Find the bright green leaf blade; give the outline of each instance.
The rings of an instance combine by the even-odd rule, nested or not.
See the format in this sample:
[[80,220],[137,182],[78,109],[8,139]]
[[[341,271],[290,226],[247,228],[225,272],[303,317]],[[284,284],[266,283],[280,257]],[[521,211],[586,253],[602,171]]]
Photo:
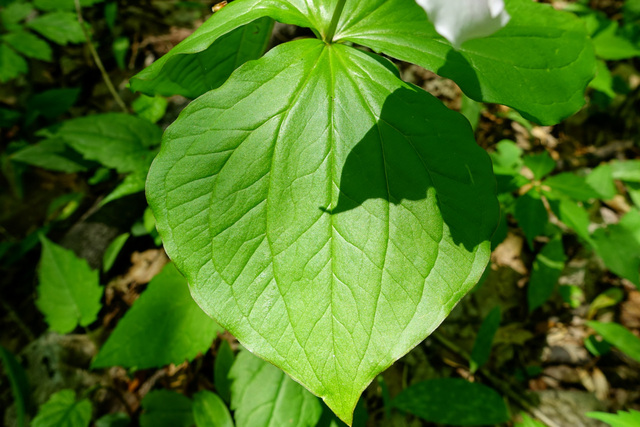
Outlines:
[[[158,94],[165,95],[182,94],[188,97],[196,97],[214,87],[219,87],[233,70],[236,62],[240,64],[246,60],[259,57],[262,53],[255,49],[260,43],[253,34],[245,34],[244,26],[265,31],[266,20],[255,23],[259,19],[269,17],[279,22],[318,29],[327,27],[336,1],[332,0],[324,4],[310,5],[304,0],[236,0],[217,12],[190,36],[153,64],[132,78],[131,83],[132,88],[150,95]],[[239,42],[244,39],[251,40],[250,49],[246,51],[237,48]],[[202,58],[201,64],[207,64],[206,68],[199,64],[197,58]],[[210,74],[204,70],[212,69],[216,71]],[[207,78],[193,78],[193,74]],[[237,59],[232,58],[237,49]]]
[[586,178],[586,182],[598,193],[603,200],[611,200],[617,193],[617,191],[613,177],[613,172],[611,166],[608,164],[601,164],[601,165],[592,170]]
[[594,321],[590,321],[586,324],[593,329],[606,340],[628,356],[636,361],[640,362],[640,339],[627,329],[621,325],[613,322],[605,323]]
[[622,411],[618,411],[617,414],[613,414],[600,412],[590,412],[586,414],[588,417],[602,421],[608,424],[612,427],[636,427],[640,425],[640,411],[631,410],[628,412]]
[[53,119],[69,110],[76,102],[80,93],[80,89],[74,88],[67,88],[59,89],[51,89],[35,95],[28,100],[27,107],[30,116],[36,113],[50,119]]
[[165,114],[168,106],[168,101],[165,97],[158,95],[151,97],[144,95],[142,95],[132,103],[132,107],[138,116],[146,119],[153,123],[160,121]]
[[32,5],[28,2],[13,1],[1,10],[0,11],[0,19],[5,28],[10,31],[15,31],[20,29],[20,25],[15,25],[29,16],[33,10]]
[[60,247],[41,235],[42,254],[38,271],[39,284],[36,305],[43,314],[51,329],[62,334],[72,332],[78,325],[87,326],[95,321],[102,306],[101,301],[103,290],[99,283],[98,272],[90,268],[86,260],[79,258],[71,251]]
[[610,98],[614,98],[616,94],[614,90],[614,81],[611,72],[608,67],[606,63],[602,60],[598,60],[597,65],[597,70],[595,78],[589,83],[589,87],[605,94]]
[[552,190],[546,194],[551,198],[557,198],[567,196],[576,201],[588,201],[592,199],[597,199],[599,195],[586,181],[584,177],[579,176],[572,173],[562,173],[550,177],[545,180],[543,184]]
[[229,378],[229,373],[235,359],[235,356],[229,344],[226,340],[223,340],[219,348],[215,359],[214,368],[214,381],[215,389],[225,402],[229,402],[231,393],[231,382]]
[[92,414],[92,408],[91,403],[87,398],[76,402],[76,395],[74,391],[66,389],[52,395],[48,401],[40,407],[38,413],[31,423],[31,427],[88,427],[90,423]]
[[131,235],[128,233],[124,233],[115,238],[109,245],[105,251],[103,258],[103,271],[108,272],[116,261],[118,255],[126,242]]
[[25,31],[19,31],[10,33],[3,36],[3,40],[21,54],[28,57],[45,61],[52,61],[52,50],[49,44],[35,35]]
[[7,44],[0,42],[0,83],[5,83],[28,71],[28,65],[24,58],[18,54],[10,47]]
[[499,218],[489,157],[475,144],[469,123],[424,91],[404,83],[371,56],[349,47],[308,39],[279,46],[262,59],[243,65],[224,86],[195,100],[166,132],[161,151],[150,171],[147,193],[169,256],[186,275],[198,303],[253,352],[277,365],[320,397],[345,421],[349,421],[359,396],[376,375],[424,339],[479,280],[488,261],[491,237]]
[[134,172],[134,173],[127,175],[123,181],[110,193],[101,201],[101,205],[103,205],[126,196],[144,191],[147,174],[146,172]]
[[116,63],[121,70],[124,70],[126,67],[126,57],[129,51],[130,47],[130,41],[128,37],[117,37],[113,42],[112,46],[112,50]]
[[287,425],[292,425],[302,427],[314,427],[320,418],[322,409],[319,400],[290,378],[279,369],[243,350],[238,355],[230,373],[230,377],[233,381],[232,386],[231,403],[237,427],[251,427],[255,426],[276,427]]
[[621,289],[617,288],[610,288],[600,294],[594,299],[590,305],[588,313],[586,318],[593,318],[599,309],[600,310],[606,308],[611,307],[621,302],[624,298],[624,293]]
[[189,398],[179,393],[167,390],[157,390],[149,392],[143,399],[142,404],[143,411],[140,417],[140,427],[191,427],[195,424],[192,410],[193,403]]
[[604,229],[597,229],[592,236],[593,245],[597,253],[603,260],[606,266],[614,273],[629,280],[640,288],[640,212],[635,209],[625,215],[620,223],[611,225]]
[[128,415],[124,413],[114,413],[103,416],[95,422],[95,427],[130,427],[131,421]]
[[523,165],[522,155],[524,150],[517,146],[515,142],[508,140],[501,140],[496,146],[496,150],[490,154],[492,161],[495,175],[515,175],[519,173]]
[[624,161],[614,161],[610,163],[613,178],[616,179],[629,182],[635,182],[640,183],[640,160],[626,160]]
[[151,282],[146,290],[125,315],[102,348],[92,365],[93,369],[114,366],[134,367],[140,369],[163,366],[172,363],[177,364],[193,360],[198,354],[206,352],[218,333],[222,331],[218,325],[204,313],[192,299],[186,281],[170,263]]
[[608,25],[597,33],[592,39],[597,56],[602,59],[607,60],[621,60],[640,56],[640,48],[631,41],[619,34],[619,24],[613,21],[609,21]]
[[52,12],[38,17],[28,23],[28,27],[39,33],[44,37],[60,45],[66,45],[70,43],[81,43],[85,40],[83,31],[78,21],[77,14],[70,12]]
[[506,0],[505,5],[511,16],[510,24],[491,36],[466,42],[459,51],[455,51],[445,39],[438,35],[422,9],[414,1],[398,0],[348,1],[337,31],[337,39],[352,41],[401,60],[418,64],[456,82],[469,97],[478,101],[505,104],[519,111],[528,119],[545,124],[554,124],[577,111],[584,103],[584,92],[596,69],[594,51],[583,23],[575,16],[529,0]]
[[575,202],[567,198],[563,198],[558,200],[550,200],[550,206],[555,215],[559,218],[561,222],[574,231],[579,236],[591,245],[592,241],[589,231],[590,220],[588,212],[581,206]]
[[471,371],[474,372],[487,362],[490,356],[493,339],[499,327],[501,320],[501,311],[499,306],[491,310],[481,324],[479,331],[471,353],[470,363]]
[[540,252],[537,256],[533,265],[533,269],[527,291],[529,311],[533,311],[549,299],[564,268],[566,260],[561,238],[557,238],[550,241]]
[[534,176],[535,180],[541,180],[555,169],[556,165],[555,161],[551,158],[548,152],[544,151],[544,152],[537,154],[528,155],[523,158],[524,164],[526,166],[530,169]]
[[273,27],[273,21],[268,18],[261,18],[240,27],[218,38],[204,51],[189,55],[178,55],[164,66],[161,73],[156,75],[154,67],[148,68],[131,79],[131,89],[150,95],[157,94],[167,96],[178,94],[193,99],[222,85],[236,68],[248,61],[259,58],[265,52]]
[[0,345],[0,358],[5,372],[9,379],[17,413],[17,423],[18,427],[26,427],[25,419],[30,403],[30,395],[29,386],[25,371],[16,359],[13,354]]
[[[75,0],[34,0],[34,5],[39,9],[44,11],[63,10],[75,11]],[[103,2],[105,0],[80,0],[80,5],[84,7],[91,6],[95,4]]]
[[521,413],[522,421],[514,424],[514,427],[545,427],[547,426],[543,423],[532,418],[525,413]]
[[150,163],[155,153],[150,148],[159,144],[161,137],[161,130],[155,125],[144,119],[124,114],[111,113],[84,117],[65,121],[57,131],[55,135],[63,140],[87,159],[96,161],[107,167],[115,169],[120,173],[137,172],[146,174]]
[[54,138],[55,139],[49,139],[27,147],[10,155],[9,158],[13,161],[27,164],[49,170],[69,173],[85,171],[87,168],[83,159],[78,153],[71,149],[62,141]]
[[489,387],[476,383],[471,383],[461,379],[451,378],[441,378],[421,382],[404,389],[393,401],[393,406],[431,422],[455,426],[476,426],[501,424],[509,420],[509,416],[505,403],[499,394]]
[[517,198],[515,206],[514,216],[520,226],[524,232],[527,241],[530,247],[533,247],[533,240],[538,236],[542,234],[548,222],[548,213],[542,201],[536,192],[531,191]]
[[202,391],[197,393],[193,397],[193,414],[195,421],[196,427],[234,427],[233,421],[228,409],[225,404],[219,396],[209,391]]

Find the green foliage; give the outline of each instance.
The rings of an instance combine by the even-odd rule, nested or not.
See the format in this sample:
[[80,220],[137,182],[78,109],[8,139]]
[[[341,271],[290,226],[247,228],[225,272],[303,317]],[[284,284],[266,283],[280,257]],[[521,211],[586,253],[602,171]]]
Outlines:
[[640,423],[640,411],[631,410],[628,412],[622,411],[618,411],[617,414],[613,414],[600,412],[590,412],[586,414],[588,417],[599,420],[606,423],[612,427],[637,427]]
[[31,427],[88,427],[90,423],[92,414],[92,409],[91,402],[87,399],[76,401],[76,395],[74,391],[66,389],[52,395],[48,401],[40,407],[37,415],[32,421]]
[[193,404],[189,398],[177,392],[166,390],[155,390],[150,392],[143,398],[142,403],[143,412],[140,417],[140,427],[189,427],[193,426],[195,422],[192,410]]
[[209,391],[202,391],[194,394],[193,411],[196,427],[233,427],[234,424],[228,409],[225,404],[219,396]]
[[320,401],[301,386],[275,367],[254,356],[247,351],[243,350],[238,354],[229,376],[232,380],[231,407],[234,412],[237,427],[250,427],[254,426],[275,427],[286,425],[293,425],[301,427],[314,427],[319,420],[321,412]]
[[137,115],[148,120],[153,123],[157,123],[164,115],[168,106],[168,102],[167,99],[159,95],[152,97],[142,95],[133,102],[132,106]]
[[62,334],[72,332],[78,325],[87,326],[95,321],[102,306],[101,301],[103,290],[99,283],[98,272],[90,268],[86,260],[78,258],[72,251],[64,249],[41,236],[42,254],[38,273],[39,283],[36,304],[38,308],[44,315],[46,321],[51,329]]
[[543,202],[538,192],[533,189],[516,200],[514,216],[520,226],[524,232],[529,246],[533,248],[533,240],[538,236],[542,234],[548,222],[548,214]]
[[539,421],[533,419],[523,412],[521,415],[522,417],[522,421],[514,424],[514,427],[546,427],[546,425]]
[[79,154],[73,150],[59,138],[52,138],[41,141],[40,143],[28,146],[12,154],[9,158],[13,161],[27,164],[43,168],[49,170],[68,173],[79,172],[87,170],[87,164]]
[[471,354],[470,363],[470,369],[473,374],[475,372],[489,360],[492,345],[494,337],[500,325],[501,317],[501,311],[499,306],[492,309],[483,321],[478,332]]
[[455,426],[471,426],[494,425],[506,422],[509,418],[507,407],[499,394],[492,389],[481,384],[468,382],[462,379],[452,378],[439,378],[418,383],[404,389],[392,402],[394,407],[417,416],[430,422]]
[[130,236],[130,233],[125,233],[115,238],[115,239],[110,243],[105,252],[103,256],[103,271],[108,272],[116,261],[118,255]]
[[108,414],[102,417],[95,422],[95,427],[129,427],[131,423],[129,416],[123,413],[114,413],[112,414]]
[[528,297],[529,310],[532,311],[541,306],[552,294],[558,280],[565,266],[566,258],[561,238],[555,238],[548,243],[540,252],[535,259],[527,293]]
[[71,43],[80,43],[85,40],[83,31],[78,21],[76,14],[71,12],[52,12],[38,17],[27,24],[29,28],[39,33],[46,38],[60,45],[65,45]]
[[30,408],[30,396],[29,385],[27,380],[25,371],[16,359],[13,354],[0,345],[0,358],[5,372],[9,380],[15,404],[17,416],[17,427],[26,427],[26,415]]
[[204,313],[192,299],[185,279],[179,274],[173,265],[169,264],[151,282],[145,291],[120,321],[92,364],[93,369],[117,365],[141,369],[163,366],[172,363],[179,364],[187,360],[191,360],[208,349],[218,333],[222,331],[218,325]]
[[588,326],[592,328],[608,342],[617,348],[628,356],[636,361],[640,362],[640,339],[627,329],[621,325],[612,322],[608,323],[603,323],[595,321],[587,322]]
[[231,382],[229,378],[229,373],[234,362],[235,358],[234,354],[229,344],[226,340],[223,340],[220,345],[215,359],[214,370],[214,382],[216,391],[227,404],[230,400],[231,392]]

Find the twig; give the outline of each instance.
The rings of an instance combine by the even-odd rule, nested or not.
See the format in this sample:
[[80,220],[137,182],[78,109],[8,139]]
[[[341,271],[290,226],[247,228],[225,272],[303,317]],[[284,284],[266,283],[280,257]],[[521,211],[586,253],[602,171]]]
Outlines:
[[[561,427],[528,401],[528,399],[513,389],[506,382],[490,373],[486,368],[480,368],[480,373],[505,395],[509,397],[516,404],[536,418],[543,422],[549,427]],[[446,338],[438,332],[434,332],[431,336],[448,349],[468,361],[471,359],[469,354],[454,343]]]
[[124,102],[116,90],[95,48],[92,43],[89,35],[85,27],[79,0],[75,0],[75,5],[78,21],[84,34],[87,45],[90,51],[95,63],[98,68],[107,87],[118,105],[125,113],[129,112]]

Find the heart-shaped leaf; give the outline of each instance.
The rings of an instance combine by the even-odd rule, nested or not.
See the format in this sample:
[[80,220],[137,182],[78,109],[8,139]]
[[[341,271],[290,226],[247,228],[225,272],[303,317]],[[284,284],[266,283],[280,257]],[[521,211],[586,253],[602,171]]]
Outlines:
[[195,100],[166,132],[161,152],[152,165],[147,186],[148,196],[169,256],[187,277],[198,304],[256,354],[277,365],[323,400],[348,423],[363,388],[379,373],[429,335],[481,276],[489,258],[490,240],[499,216],[490,159],[475,143],[469,122],[424,91],[402,82],[376,57],[343,45],[329,45],[313,38],[280,45],[260,60],[245,64],[220,88]]

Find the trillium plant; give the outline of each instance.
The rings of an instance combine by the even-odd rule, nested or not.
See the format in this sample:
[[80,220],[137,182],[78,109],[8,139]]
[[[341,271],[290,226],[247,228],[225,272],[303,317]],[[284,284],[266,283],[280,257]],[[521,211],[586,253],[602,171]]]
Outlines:
[[[576,112],[584,104],[584,90],[594,74],[595,60],[585,27],[576,17],[530,0],[336,0],[235,0],[220,10],[188,38],[132,80],[131,88],[148,94],[179,95],[196,98],[165,132],[161,151],[153,163],[147,182],[147,195],[167,252],[190,284],[192,296],[204,310],[252,352],[275,365],[319,397],[348,425],[361,393],[375,377],[427,337],[482,276],[490,257],[490,240],[500,216],[490,158],[475,142],[469,121],[420,88],[403,81],[390,58],[417,64],[453,80],[473,100],[507,105],[534,122],[551,125]],[[264,54],[274,21],[308,28],[317,36],[281,44]]]

